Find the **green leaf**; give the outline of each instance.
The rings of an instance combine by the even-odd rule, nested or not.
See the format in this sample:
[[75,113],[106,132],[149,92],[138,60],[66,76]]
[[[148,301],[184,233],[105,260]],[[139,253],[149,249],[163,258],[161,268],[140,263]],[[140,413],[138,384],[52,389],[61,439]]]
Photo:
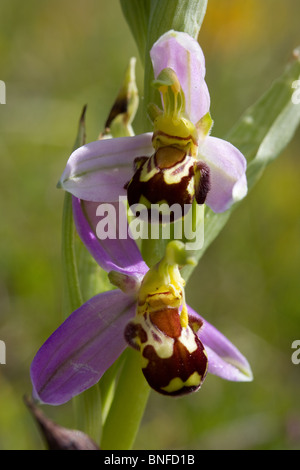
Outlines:
[[[281,76],[276,80],[268,91],[253,105],[248,109],[232,129],[225,137],[243,153],[248,161],[247,176],[249,191],[255,184],[259,180],[268,164],[278,157],[291,140],[300,122],[300,104],[293,104],[292,97],[294,90],[291,84],[300,77],[300,63],[299,56],[296,50],[293,60],[287,67]],[[216,214],[206,207],[205,218],[205,234],[204,247],[195,255],[198,261],[226,224],[232,212],[243,201],[241,201],[223,214]],[[187,280],[193,269],[190,265],[183,269],[183,276]]]
[[82,294],[82,303],[87,301],[100,292],[104,292],[111,289],[112,287],[108,279],[107,273],[101,268],[88,251],[76,232],[75,247],[78,270],[78,277],[81,290]]
[[294,90],[292,85],[294,81],[298,79],[300,72],[300,63],[298,55],[295,50],[293,61],[287,67],[281,76],[276,80],[268,91],[254,105],[250,107],[225,138],[231,142],[245,155],[248,161],[248,186],[251,188],[256,181],[260,169],[277,157],[282,151],[292,138],[299,124],[300,116],[300,106],[293,103],[292,97]]
[[[62,225],[62,261],[64,285],[63,304],[63,314],[65,318],[82,305],[85,300],[96,293],[91,291],[97,279],[95,272],[95,262],[91,258],[89,254],[79,238],[74,225],[72,205],[72,195],[66,192],[64,198],[63,216]],[[73,398],[73,402],[75,421],[75,428],[81,430],[90,436],[99,443],[101,432],[101,407],[100,390],[97,384],[80,395]],[[85,120],[86,106],[85,106],[80,117],[77,135],[74,143],[73,150],[85,144],[86,138]]]
[[[61,250],[62,254],[63,281],[64,285],[63,300],[63,314],[65,318],[82,305],[82,295],[79,281],[75,246],[76,234],[73,220],[72,203],[72,198],[71,194],[66,192],[64,196],[64,201],[62,223],[62,246]],[[83,109],[79,122],[77,135],[73,147],[73,151],[85,143],[85,121],[86,105]]]
[[121,7],[125,18],[131,30],[133,36],[137,45],[142,62],[144,62],[146,44],[147,40],[148,23],[150,14],[151,0],[120,0]]
[[194,38],[197,39],[206,12],[207,4],[207,0],[152,0],[148,28],[148,36],[147,43],[148,49],[147,54],[155,41],[164,33],[172,29],[178,31],[184,31]]
[[76,429],[80,430],[84,432],[96,442],[99,443],[101,438],[102,426],[101,427],[102,415],[101,411],[102,407],[102,398],[99,386],[99,384],[96,384],[79,395],[73,398],[74,416],[75,423]]

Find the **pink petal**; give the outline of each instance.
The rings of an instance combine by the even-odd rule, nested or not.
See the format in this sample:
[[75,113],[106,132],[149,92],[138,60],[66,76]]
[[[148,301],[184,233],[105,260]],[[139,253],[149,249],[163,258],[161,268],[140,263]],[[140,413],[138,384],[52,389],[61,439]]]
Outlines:
[[210,105],[210,98],[208,89],[204,79],[205,75],[205,61],[203,52],[197,41],[186,33],[171,30],[163,35],[158,40],[153,46],[150,53],[153,64],[155,79],[163,69],[168,67],[173,69],[177,75],[185,95],[187,117],[195,124],[209,111]]
[[140,156],[150,156],[153,152],[153,148],[151,142],[152,134],[148,133],[132,137],[125,137],[99,140],[85,145],[79,148],[72,153],[69,159],[59,182],[60,187],[81,199],[98,202],[105,201],[113,202],[118,200],[119,195],[126,195],[126,191],[123,186],[131,179],[133,172],[133,159]]
[[208,357],[208,372],[230,381],[239,381],[243,382],[252,380],[252,372],[249,364],[246,358],[241,353],[225,336],[190,307],[188,305],[188,311],[190,319],[199,319],[204,323],[197,334],[204,346]]
[[134,316],[136,304],[134,298],[127,296],[118,290],[114,290],[95,296],[70,315],[65,321],[48,339],[36,354],[31,366],[31,378],[33,386],[33,396],[42,402],[54,405],[59,405],[66,402],[76,395],[82,392],[98,382],[103,374],[119,356],[127,345],[124,338],[124,329],[129,320]]
[[[75,225],[78,233],[81,239],[93,257],[102,268],[108,272],[114,270],[129,275],[136,275],[138,278],[143,276],[148,271],[148,267],[144,262],[135,241],[130,237],[129,232],[125,209],[122,204],[110,204],[110,208],[116,216],[112,221],[112,226],[116,226],[115,238],[102,238],[97,235],[97,225],[103,217],[97,217],[96,213],[100,204],[95,202],[81,201],[73,196],[73,213]],[[123,228],[123,232],[121,235],[121,224]]]
[[211,187],[206,199],[206,204],[215,212],[222,212],[226,210],[235,202],[243,198],[247,193],[247,182],[245,174],[247,163],[245,158],[239,150],[227,141],[215,137],[207,136],[199,148],[198,159],[204,161],[209,166],[210,172],[210,179]]

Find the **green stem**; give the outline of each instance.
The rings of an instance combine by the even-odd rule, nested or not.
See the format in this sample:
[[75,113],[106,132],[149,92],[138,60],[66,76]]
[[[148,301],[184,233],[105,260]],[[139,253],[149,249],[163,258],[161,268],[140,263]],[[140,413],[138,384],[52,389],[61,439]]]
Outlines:
[[115,396],[104,425],[100,447],[103,450],[130,450],[133,446],[148,399],[150,389],[142,373],[140,365],[140,358],[136,351],[128,348],[124,353],[125,361],[119,378]]
[[101,396],[102,408],[102,426],[104,425],[112,403],[115,395],[115,393],[117,378],[122,363],[122,357],[123,356],[119,357],[105,373],[102,377],[99,384]]
[[149,267],[151,267],[161,260],[165,253],[165,249],[167,244],[169,240],[159,239],[151,239],[149,234],[148,238],[142,239],[141,246],[141,253],[144,260]]
[[[159,96],[150,85],[153,75],[149,52],[154,42],[164,33],[170,29],[189,32],[193,37],[197,37],[206,10],[207,0],[142,0],[131,2],[121,1],[122,8],[139,46],[140,54],[145,57],[145,81],[144,86],[145,106],[156,99],[159,100]],[[141,371],[140,358],[137,352],[128,348],[123,355],[124,363],[117,384],[114,396],[105,421],[102,434],[101,449],[127,450],[132,448],[147,402],[150,389]],[[166,240],[153,240],[149,239],[144,241],[142,248],[142,254],[147,263],[151,266],[164,255]],[[149,124],[145,121],[144,132],[148,129]]]

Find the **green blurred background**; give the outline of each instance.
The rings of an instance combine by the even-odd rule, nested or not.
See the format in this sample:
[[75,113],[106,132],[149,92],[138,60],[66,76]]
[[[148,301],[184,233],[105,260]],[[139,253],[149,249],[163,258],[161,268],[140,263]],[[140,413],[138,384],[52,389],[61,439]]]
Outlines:
[[[130,56],[137,55],[137,49],[122,14],[118,0],[47,0],[0,0],[0,79],[5,81],[7,89],[6,105],[0,105],[1,200],[0,297],[0,339],[6,342],[6,365],[0,365],[0,449],[43,449],[44,445],[33,420],[23,403],[23,395],[30,392],[29,367],[35,352],[62,320],[62,279],[60,254],[63,193],[56,189],[56,183],[63,169],[72,147],[82,106],[87,103],[87,140],[95,140],[102,128],[119,86]],[[300,367],[291,363],[291,343],[300,337],[300,233],[299,150],[300,138],[299,130],[293,141],[277,161],[268,167],[262,179],[234,213],[227,226],[205,254],[187,287],[187,301],[232,340],[249,359],[254,375],[253,383],[235,384],[209,375],[200,392],[184,398],[171,400],[152,392],[136,443],[135,449],[300,449]],[[298,0],[209,0],[207,13],[198,39],[206,55],[207,79],[212,101],[211,113],[215,121],[213,135],[223,137],[245,109],[265,91],[290,59],[293,48],[300,44],[299,26],[300,4]],[[68,404],[61,407],[43,407],[44,411],[60,424],[72,427],[72,407]],[[138,59],[137,70],[138,85],[142,91],[143,71]],[[139,132],[138,118],[135,127]]]

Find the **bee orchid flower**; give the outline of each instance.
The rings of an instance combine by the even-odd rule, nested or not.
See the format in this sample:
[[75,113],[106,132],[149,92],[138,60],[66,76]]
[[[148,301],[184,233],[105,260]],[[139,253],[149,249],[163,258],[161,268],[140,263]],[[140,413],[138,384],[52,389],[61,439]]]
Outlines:
[[89,143],[77,149],[71,154],[58,185],[80,199],[95,202],[117,202],[120,196],[127,196],[130,206],[136,203],[145,203],[148,208],[153,204],[165,202],[170,206],[175,203],[190,205],[195,199],[198,204],[206,203],[214,212],[224,212],[235,202],[243,198],[247,194],[246,160],[239,150],[227,141],[210,135],[213,122],[209,114],[210,98],[205,79],[205,62],[203,53],[197,41],[185,33],[172,30],[164,34],[153,46],[150,53],[155,77],[154,84],[162,96],[162,109],[149,105],[149,115],[153,122],[153,132],[133,136],[104,139]]
[[96,237],[95,203],[83,201],[73,197],[73,212],[77,231],[90,253],[103,269],[109,272],[109,279],[117,288],[94,296],[71,314],[45,342],[35,356],[31,366],[31,378],[33,386],[33,397],[41,402],[53,405],[60,405],[97,383],[105,372],[116,360],[128,345],[140,350],[142,370],[150,386],[157,391],[166,395],[179,395],[198,390],[208,372],[233,381],[248,381],[252,379],[251,369],[246,359],[233,344],[208,322],[185,303],[183,282],[177,265],[188,261],[182,254],[181,249],[174,248],[174,242],[163,260],[150,270],[143,260],[135,242],[132,237],[100,240]]

